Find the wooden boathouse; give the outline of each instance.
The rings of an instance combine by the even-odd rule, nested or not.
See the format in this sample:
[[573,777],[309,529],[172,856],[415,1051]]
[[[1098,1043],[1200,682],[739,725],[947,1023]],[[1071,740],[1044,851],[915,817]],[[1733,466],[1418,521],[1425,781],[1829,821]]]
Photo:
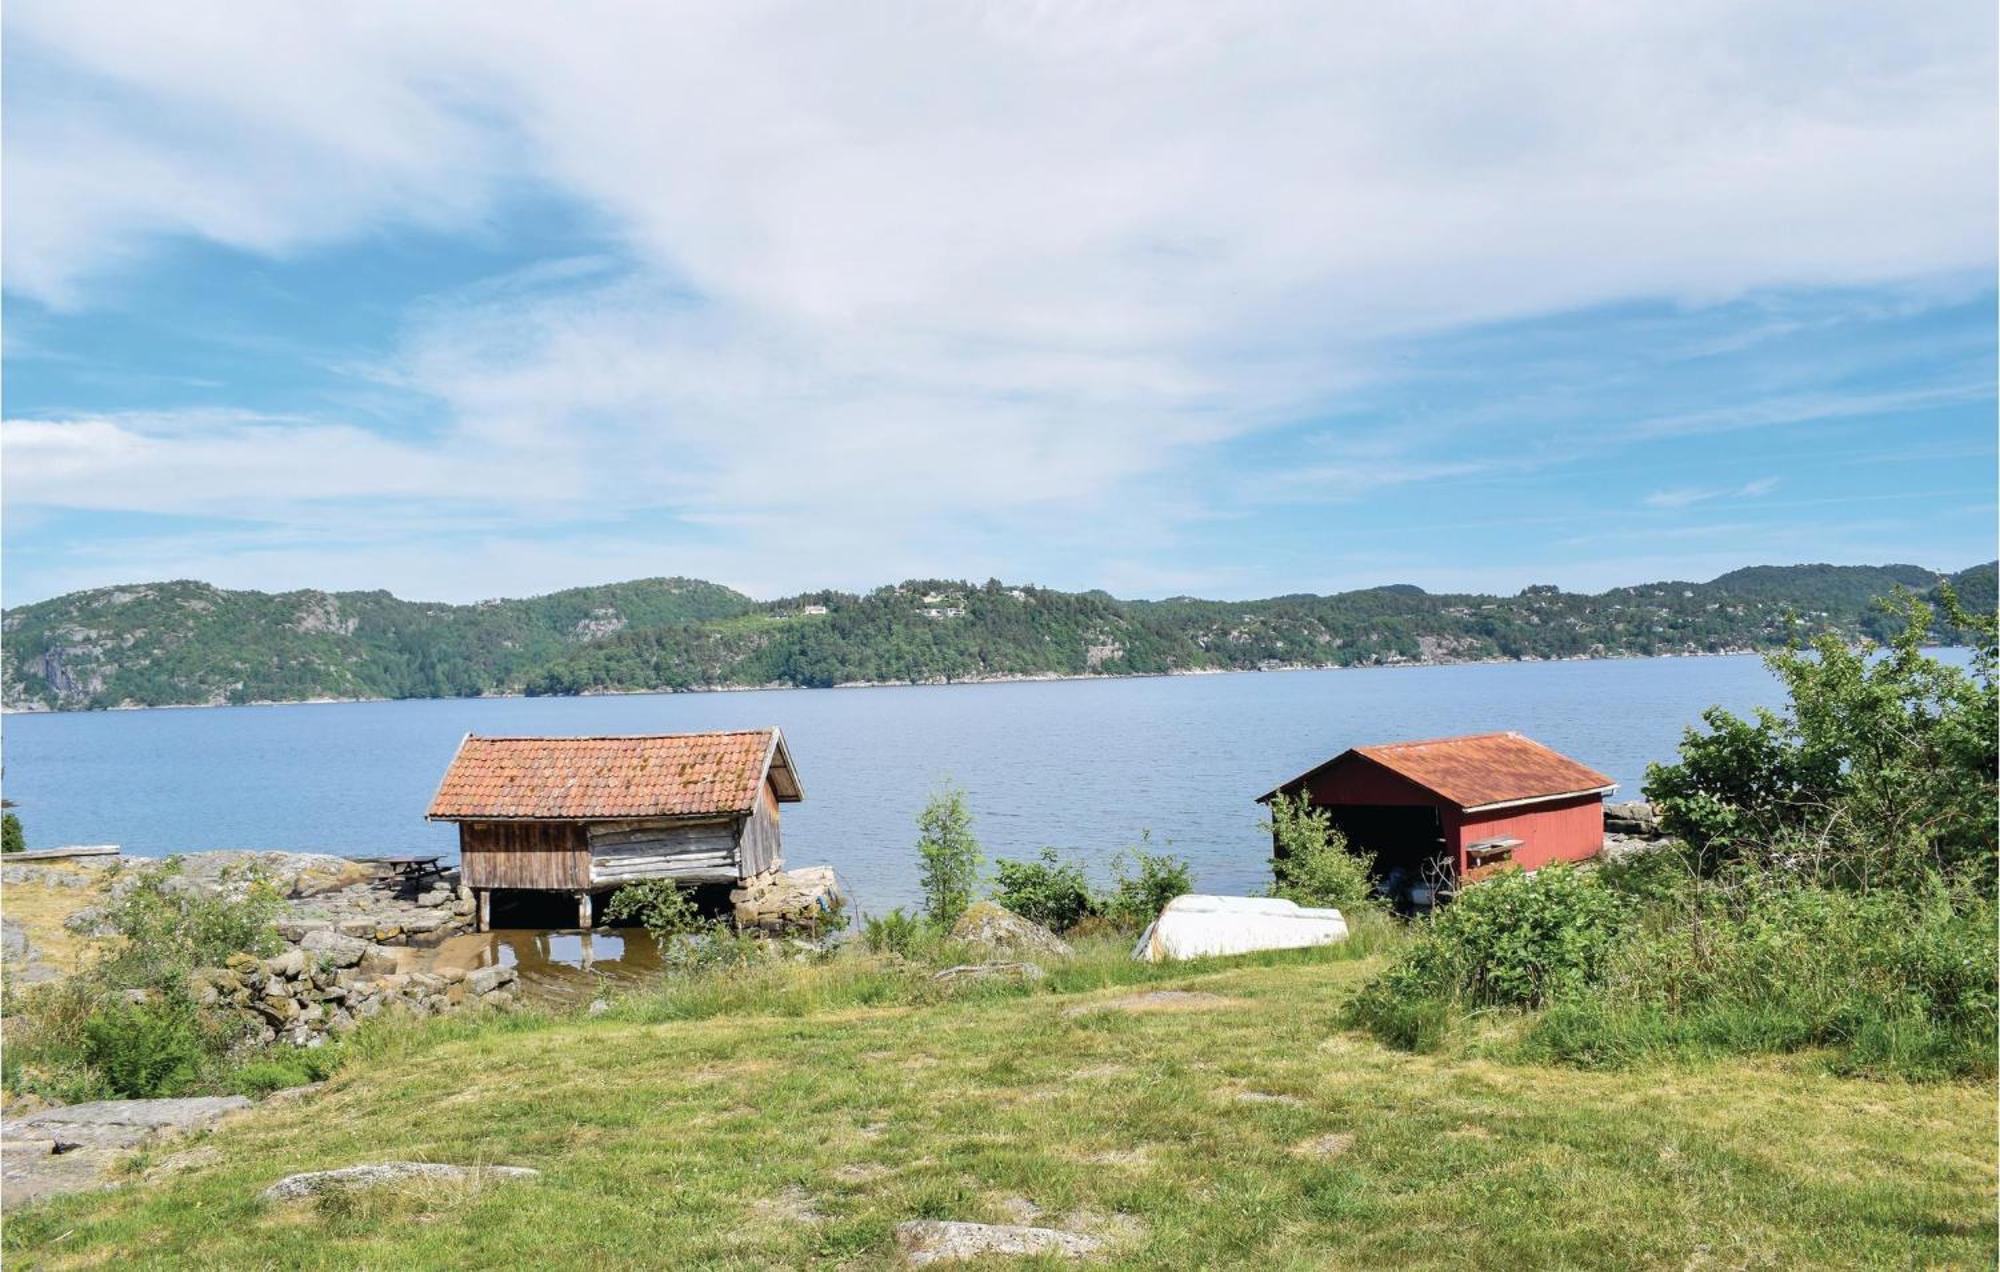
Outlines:
[[580,737],[487,737],[465,736],[429,807],[427,819],[458,824],[462,884],[475,890],[479,928],[487,930],[495,891],[567,892],[577,899],[579,927],[592,927],[594,897],[636,880],[664,878],[688,885],[735,884],[782,868],[779,805],[804,798],[780,729],[690,734]]
[[1602,851],[1604,835],[1603,798],[1617,788],[1608,776],[1514,731],[1351,748],[1262,795],[1257,802],[1303,793],[1312,806],[1327,809],[1353,850],[1373,857],[1373,874],[1393,895],[1425,880],[1454,881],[1475,878],[1510,865],[1531,869],[1550,862],[1586,860]]

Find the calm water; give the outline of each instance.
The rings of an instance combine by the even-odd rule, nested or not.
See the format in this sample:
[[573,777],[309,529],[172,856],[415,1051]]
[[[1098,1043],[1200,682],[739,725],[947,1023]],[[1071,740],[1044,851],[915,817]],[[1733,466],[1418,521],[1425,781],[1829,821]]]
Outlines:
[[948,778],[965,788],[988,854],[1021,856],[1049,844],[1077,851],[1097,870],[1145,830],[1191,860],[1203,889],[1239,893],[1263,882],[1268,840],[1256,830],[1255,796],[1349,745],[1513,727],[1605,771],[1635,796],[1647,762],[1671,756],[1682,730],[1713,702],[1740,711],[1779,700],[1779,687],[1753,656],[1228,675],[1070,682],[582,698],[427,701],[12,716],[5,719],[5,794],[19,803],[31,846],[112,841],[139,855],[226,848],[313,850],[355,855],[455,850],[454,830],[422,821],[422,813],[462,734],[675,732],[778,724],[785,731],[807,798],[783,812],[787,862],[834,864],[867,910],[911,901],[913,821],[931,789]]

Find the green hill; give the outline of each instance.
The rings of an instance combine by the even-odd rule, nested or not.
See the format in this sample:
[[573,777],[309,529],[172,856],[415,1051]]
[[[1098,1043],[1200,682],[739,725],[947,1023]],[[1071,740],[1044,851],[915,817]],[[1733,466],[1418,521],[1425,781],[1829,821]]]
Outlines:
[[[803,686],[1044,676],[1722,652],[1772,648],[1797,634],[1881,635],[1886,621],[1871,602],[1899,587],[1927,594],[1945,577],[1919,566],[1801,566],[1739,569],[1707,583],[1661,582],[1585,595],[1536,586],[1510,597],[1427,593],[1408,585],[1250,601],[1121,601],[1105,593],[918,579],[862,595],[825,591],[764,603],[701,580],[666,577],[465,606],[403,601],[383,592],[244,592],[188,581],[94,589],[12,609],[4,614],[4,696],[8,707],[69,709],[339,698],[395,698],[684,689],[770,684]],[[1994,564],[1950,576],[1970,607],[1994,606]]]

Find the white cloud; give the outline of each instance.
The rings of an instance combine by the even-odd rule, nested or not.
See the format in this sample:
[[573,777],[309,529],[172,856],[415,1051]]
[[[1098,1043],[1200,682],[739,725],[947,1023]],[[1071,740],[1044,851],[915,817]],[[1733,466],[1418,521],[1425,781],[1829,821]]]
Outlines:
[[[18,1],[7,8],[7,288],[16,295],[86,309],[119,273],[185,237],[280,257],[403,222],[475,230],[518,190],[554,191],[609,227],[621,266],[565,268],[439,301],[413,321],[400,356],[377,373],[444,405],[444,427],[391,438],[336,420],[232,420],[189,432],[133,417],[9,422],[8,495],[24,504],[316,521],[338,500],[431,500],[544,521],[662,509],[683,548],[729,579],[859,579],[1005,563],[1010,537],[1115,563],[1155,557],[1203,506],[1201,463],[1220,443],[1299,417],[1370,373],[1373,340],[1650,295],[1704,302],[1763,287],[1859,284],[1986,267],[1993,261],[1993,15],[1987,5],[1947,6],[1921,21],[1812,3],[1466,7],[1296,4],[1001,5],[277,4]],[[1844,407],[1800,398],[1748,417],[1724,411],[1639,424],[1646,436],[1725,429]],[[1434,478],[1490,471],[1483,461],[1372,454],[1371,471]],[[1676,508],[1726,492],[1661,490],[1646,502]],[[1322,464],[1320,493],[1358,479]]]
[[1736,487],[1682,487],[1659,490],[1645,496],[1643,501],[1646,506],[1658,509],[1678,509],[1719,499],[1736,499],[1757,498],[1768,494],[1780,484],[1780,478],[1773,475],[1748,481]]

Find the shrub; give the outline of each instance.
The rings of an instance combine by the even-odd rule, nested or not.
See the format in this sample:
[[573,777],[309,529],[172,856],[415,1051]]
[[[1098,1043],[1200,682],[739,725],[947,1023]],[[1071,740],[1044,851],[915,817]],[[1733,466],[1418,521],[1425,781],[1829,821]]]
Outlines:
[[1043,848],[1035,860],[1020,862],[1001,859],[995,862],[998,888],[995,899],[1007,909],[1057,932],[1067,931],[1099,910],[1099,904],[1080,865],[1061,862],[1055,848]]
[[1393,1045],[1429,1047],[1440,1041],[1451,1017],[1463,1007],[1540,1007],[1557,998],[1581,992],[1596,981],[1626,921],[1630,904],[1588,873],[1557,864],[1534,872],[1511,871],[1464,888],[1454,903],[1433,917],[1399,960],[1360,992],[1350,1009],[1353,1019]]
[[273,954],[282,945],[274,924],[283,900],[261,872],[250,871],[220,879],[218,888],[203,887],[184,878],[179,858],[171,858],[161,864],[139,870],[124,895],[107,909],[106,922],[125,942],[101,967],[107,984],[115,988],[179,986],[194,968],[220,965],[233,953]]
[[24,831],[19,816],[10,811],[0,815],[0,853],[14,853],[26,851]]
[[112,1094],[127,1098],[171,1097],[181,1094],[195,1082],[208,1055],[190,1005],[183,1002],[164,1002],[141,1005],[121,1004],[103,1006],[83,1023],[83,1059],[96,1071]]
[[1304,792],[1296,796],[1278,795],[1271,803],[1269,820],[1261,825],[1274,839],[1272,895],[1312,907],[1356,907],[1369,901],[1373,887],[1367,863],[1351,851],[1343,834],[1334,826],[1330,810],[1313,808]]
[[673,939],[702,929],[708,925],[696,907],[690,893],[669,879],[646,879],[623,885],[612,896],[606,907],[606,918],[621,921],[637,920],[645,928],[659,946],[664,957]]
[[1186,860],[1170,854],[1150,852],[1150,833],[1142,832],[1141,844],[1120,852],[1112,861],[1113,887],[1103,906],[1104,914],[1126,931],[1137,930],[1152,922],[1170,901],[1193,890],[1192,870]]
[[921,864],[921,879],[926,917],[939,928],[947,929],[960,917],[973,898],[982,858],[981,850],[971,831],[971,817],[962,791],[948,785],[934,795],[919,816],[920,835],[917,848]]
[[1919,1077],[1992,1076],[1995,1066],[1993,1038],[2000,1024],[1995,991],[1995,911],[1991,902],[1934,889],[1912,896],[1880,891],[1863,895],[1752,876],[1739,881],[1695,883],[1645,911],[1590,992],[1554,1006],[1529,1038],[1530,1048],[1569,1063],[1590,1066],[1623,1065],[1662,1052],[1783,1052],[1830,1047],[1835,1067]]
[[1849,648],[1833,635],[1768,657],[1766,663],[1785,685],[1790,701],[1783,712],[1761,711],[1748,721],[1715,707],[1704,714],[1707,731],[1688,730],[1677,763],[1649,766],[1645,788],[1670,832],[1687,842],[1695,868],[1706,876],[1744,865],[1838,887],[1915,889],[1939,873],[1972,883],[1993,896],[1996,859],[1996,767],[2000,765],[2000,691],[1996,691],[1993,615],[1966,615],[1947,587],[1939,595],[1954,624],[1975,634],[1976,647],[1970,672],[1923,655],[1921,642],[1932,626],[1932,610],[1905,593],[1888,609],[1902,618],[1903,632],[1884,647]]
[[865,916],[862,937],[864,944],[872,953],[889,953],[908,957],[925,936],[927,925],[921,917],[908,915],[898,906],[882,916]]

